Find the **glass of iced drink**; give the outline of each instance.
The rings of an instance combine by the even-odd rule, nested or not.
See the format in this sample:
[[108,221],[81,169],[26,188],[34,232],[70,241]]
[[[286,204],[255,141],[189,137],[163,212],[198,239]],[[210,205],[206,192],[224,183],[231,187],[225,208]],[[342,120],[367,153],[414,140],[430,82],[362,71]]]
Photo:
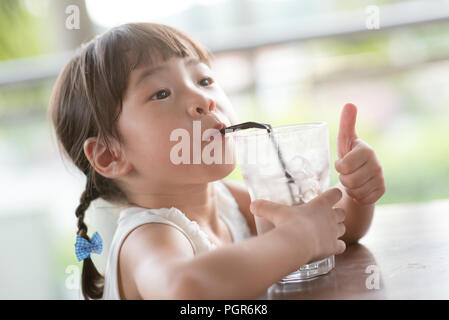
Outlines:
[[[241,168],[242,176],[251,196],[251,200],[263,199],[288,205],[306,203],[329,188],[330,176],[329,137],[327,122],[314,122],[275,127],[270,130],[255,128],[237,131],[232,134],[236,148],[236,157]],[[334,256],[300,266],[298,270],[282,279],[281,283],[295,282],[316,277],[327,273],[334,268],[335,263]],[[255,220],[258,234],[263,233],[275,227],[268,220],[255,216]]]

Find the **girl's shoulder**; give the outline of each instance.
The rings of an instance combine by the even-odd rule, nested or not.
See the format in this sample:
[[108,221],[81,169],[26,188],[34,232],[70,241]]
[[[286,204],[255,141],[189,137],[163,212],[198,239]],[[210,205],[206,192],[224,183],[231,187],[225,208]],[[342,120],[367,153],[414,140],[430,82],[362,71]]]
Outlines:
[[238,205],[240,211],[244,216],[249,226],[252,236],[255,236],[257,234],[256,227],[253,214],[251,213],[249,208],[251,201],[250,195],[245,185],[235,181],[229,180],[220,180],[225,185],[232,195],[236,201]]
[[164,223],[149,223],[141,225],[132,231],[124,240],[119,253],[118,264],[120,266],[118,270],[120,277],[118,276],[120,297],[127,299],[168,299],[170,292],[164,290],[166,284],[168,279],[172,279],[174,275],[170,273],[179,262],[191,259],[194,255],[194,251],[188,239],[181,233],[171,226]]

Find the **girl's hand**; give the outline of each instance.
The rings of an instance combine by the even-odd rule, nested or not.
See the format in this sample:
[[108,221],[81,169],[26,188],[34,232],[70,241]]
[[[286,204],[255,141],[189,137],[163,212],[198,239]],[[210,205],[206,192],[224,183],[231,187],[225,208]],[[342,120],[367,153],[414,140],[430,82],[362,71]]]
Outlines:
[[[332,188],[305,204],[289,206],[265,200],[256,200],[251,203],[250,210],[255,215],[266,219],[275,225],[275,230],[278,226],[283,228],[283,235],[291,238],[290,244],[298,245],[309,246],[312,261],[324,258],[334,254],[339,254],[345,251],[346,246],[344,242],[338,239],[345,233],[344,219],[345,214],[343,209],[332,207],[342,198],[342,192],[337,188]],[[307,234],[306,238],[311,240],[306,243],[297,243],[304,239],[304,234]]]
[[335,168],[340,174],[339,180],[346,189],[347,194],[358,203],[364,205],[368,205],[373,204],[384,194],[386,189],[381,165],[373,149],[363,141],[357,137],[355,130],[357,112],[357,108],[352,104],[346,104],[343,109],[341,116],[337,145],[339,158],[335,163]]

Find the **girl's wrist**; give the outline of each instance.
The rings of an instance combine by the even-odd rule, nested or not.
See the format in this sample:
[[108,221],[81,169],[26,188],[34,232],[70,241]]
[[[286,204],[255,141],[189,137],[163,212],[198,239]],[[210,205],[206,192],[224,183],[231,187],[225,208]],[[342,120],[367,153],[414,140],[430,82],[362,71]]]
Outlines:
[[299,264],[303,264],[308,262],[312,260],[316,253],[316,244],[315,237],[311,231],[310,232],[311,228],[308,228],[308,223],[304,221],[299,227],[297,223],[287,223],[276,228],[280,236],[285,242],[286,247],[292,248],[292,256],[297,258]]

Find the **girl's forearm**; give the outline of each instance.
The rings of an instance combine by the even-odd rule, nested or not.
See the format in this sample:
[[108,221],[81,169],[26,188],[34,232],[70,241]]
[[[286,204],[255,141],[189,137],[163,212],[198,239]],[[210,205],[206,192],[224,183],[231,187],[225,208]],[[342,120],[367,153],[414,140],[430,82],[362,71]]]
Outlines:
[[344,186],[338,183],[337,187],[342,191],[343,195],[342,199],[336,204],[336,207],[343,208],[345,211],[345,219],[344,223],[346,228],[346,232],[340,239],[344,241],[348,245],[355,243],[367,233],[371,224],[374,212],[375,206],[374,204],[368,205],[363,205],[359,204],[352,199],[346,192]]
[[[288,230],[288,226],[281,226],[257,237],[253,237],[238,243],[223,246],[212,251],[199,255],[186,264],[182,265],[182,275],[180,280],[180,289],[178,293],[178,298],[183,299],[255,299],[264,294],[268,287],[310,260],[312,256],[310,245],[304,235],[297,236],[297,230],[294,236],[288,236],[292,231]],[[290,239],[298,239],[292,242]]]

